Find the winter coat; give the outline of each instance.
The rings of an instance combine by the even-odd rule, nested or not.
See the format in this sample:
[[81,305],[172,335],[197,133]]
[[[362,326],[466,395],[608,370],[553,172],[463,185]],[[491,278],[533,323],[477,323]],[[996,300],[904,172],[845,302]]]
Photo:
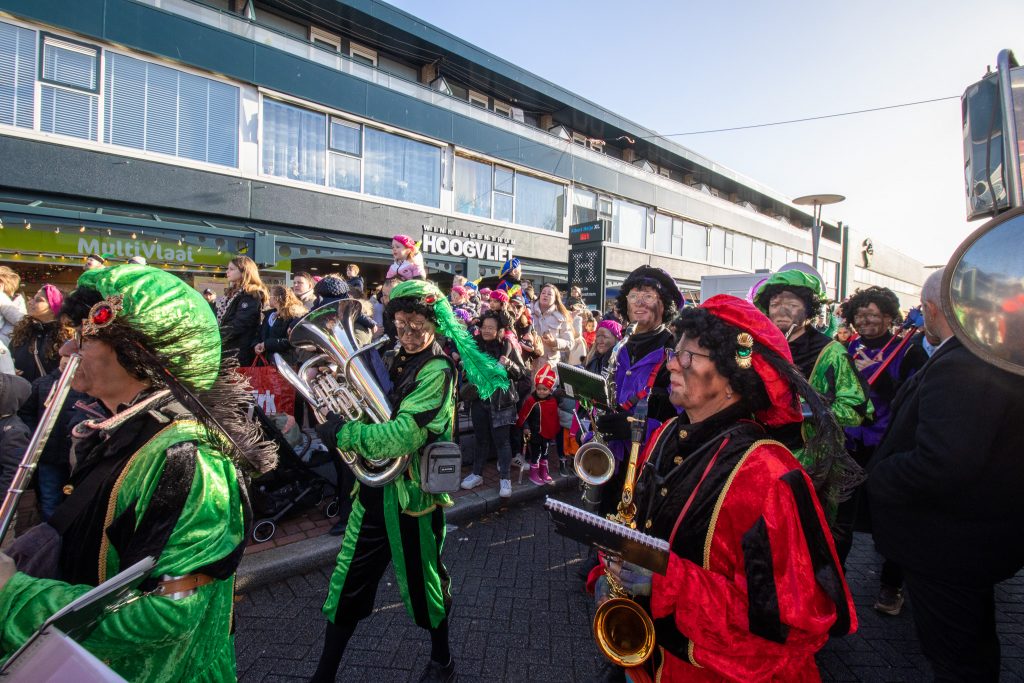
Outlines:
[[0,491],[7,492],[31,438],[31,431],[18,415],[18,411],[28,398],[31,391],[31,384],[23,378],[9,374],[0,374]]
[[253,347],[258,343],[264,343],[263,355],[269,364],[274,363],[272,354],[277,353],[282,355],[289,363],[294,362],[293,348],[287,337],[298,318],[286,320],[281,318],[276,310],[268,309],[264,314],[264,318],[260,327],[259,336]]
[[237,355],[239,367],[249,367],[254,361],[254,353],[252,348],[259,336],[263,304],[262,298],[245,292],[240,292],[230,300],[220,323],[221,338],[224,355]]
[[534,327],[538,337],[542,338],[548,331],[556,338],[557,348],[552,350],[542,344],[538,349],[543,352],[542,359],[553,365],[559,361],[564,360],[573,344],[573,336],[571,330],[571,322],[553,305],[547,312],[540,313],[534,320]]
[[26,315],[26,306],[24,298],[20,294],[15,296],[13,299],[4,292],[0,291],[0,341],[9,347],[14,326]]
[[17,346],[10,348],[15,367],[23,378],[31,382],[59,367],[59,355],[54,351],[59,350],[59,338],[61,327],[61,322],[54,320],[45,324],[29,317],[30,331],[30,337]]
[[[72,445],[71,436],[71,429],[79,422],[90,416],[75,406],[79,400],[89,401],[88,395],[70,389],[40,457],[40,463],[55,465],[67,465]],[[61,370],[57,367],[47,374],[37,378],[31,383],[31,391],[28,397],[18,410],[18,415],[30,430],[35,431],[46,408],[45,403],[53,386],[61,376]]]

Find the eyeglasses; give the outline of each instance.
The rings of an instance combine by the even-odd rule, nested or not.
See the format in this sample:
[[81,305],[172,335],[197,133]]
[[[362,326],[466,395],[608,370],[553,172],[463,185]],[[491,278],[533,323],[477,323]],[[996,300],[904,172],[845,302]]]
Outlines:
[[678,362],[679,366],[684,369],[691,368],[693,356],[697,356],[710,359],[710,354],[699,353],[686,350],[672,349],[668,349],[666,353],[666,363],[674,361]]
[[422,335],[426,329],[426,323],[419,323],[407,324],[396,321],[395,324],[396,332],[400,337],[408,334],[416,336]]
[[627,301],[632,304],[641,303],[645,305],[652,305],[658,301],[660,297],[657,293],[651,292],[640,292],[632,291],[627,296]]

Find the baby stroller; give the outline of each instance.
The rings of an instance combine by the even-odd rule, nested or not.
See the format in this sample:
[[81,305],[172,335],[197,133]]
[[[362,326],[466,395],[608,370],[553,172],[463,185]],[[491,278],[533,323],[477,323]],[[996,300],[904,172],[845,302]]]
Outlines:
[[332,456],[328,451],[315,448],[315,440],[292,423],[286,430],[288,437],[277,424],[278,419],[267,416],[257,405],[253,411],[253,418],[259,421],[267,438],[278,445],[279,459],[276,469],[254,480],[251,485],[250,497],[255,521],[251,533],[253,543],[261,543],[270,540],[276,532],[276,524],[287,514],[293,511],[326,504],[322,511],[327,518],[334,518],[340,513],[340,503],[336,482],[321,473],[322,470],[335,471],[333,467],[324,467],[332,462]]

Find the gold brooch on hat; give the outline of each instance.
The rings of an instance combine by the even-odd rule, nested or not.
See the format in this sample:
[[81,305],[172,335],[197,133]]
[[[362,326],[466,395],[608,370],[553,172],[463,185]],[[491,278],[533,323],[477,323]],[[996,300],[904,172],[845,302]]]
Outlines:
[[119,295],[113,295],[92,306],[89,311],[88,316],[83,322],[82,334],[85,336],[97,335],[98,331],[112,324],[115,319],[122,309],[123,296]]
[[748,332],[743,332],[737,335],[737,343],[739,347],[736,352],[736,364],[741,369],[750,369],[752,362],[752,349],[754,342],[753,337]]

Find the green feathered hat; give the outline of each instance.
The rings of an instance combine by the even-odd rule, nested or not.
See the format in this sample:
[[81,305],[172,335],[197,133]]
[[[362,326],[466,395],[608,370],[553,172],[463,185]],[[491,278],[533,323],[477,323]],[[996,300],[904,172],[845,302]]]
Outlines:
[[813,299],[819,304],[827,302],[827,297],[822,282],[816,276],[799,270],[794,269],[775,273],[762,283],[755,293],[753,303],[763,312],[767,314],[769,301],[766,295],[769,290],[784,289],[796,289],[801,288],[810,290]]
[[107,301],[94,307],[85,325],[106,326],[115,320],[141,334],[150,350],[166,360],[166,369],[181,383],[193,391],[205,391],[211,388],[219,375],[221,360],[221,341],[218,322],[209,304],[197,291],[173,274],[148,266],[129,264],[86,271],[79,278],[77,286],[97,290]]
[[454,343],[459,354],[469,382],[476,386],[481,398],[486,399],[499,389],[508,389],[510,383],[506,371],[495,360],[480,349],[473,338],[459,322],[455,315],[451,306],[444,294],[432,283],[421,280],[411,280],[400,283],[392,290],[390,296],[391,300],[406,298],[415,299],[427,310],[437,327],[437,332]]
[[[757,288],[753,300],[754,305],[767,315],[770,298],[781,290],[790,290],[799,295],[795,290],[804,289],[809,291],[811,300],[818,308],[829,301],[822,282],[817,276],[797,269],[791,269],[773,274]],[[830,337],[834,336],[839,323],[829,309],[826,315],[826,327],[820,332]]]

